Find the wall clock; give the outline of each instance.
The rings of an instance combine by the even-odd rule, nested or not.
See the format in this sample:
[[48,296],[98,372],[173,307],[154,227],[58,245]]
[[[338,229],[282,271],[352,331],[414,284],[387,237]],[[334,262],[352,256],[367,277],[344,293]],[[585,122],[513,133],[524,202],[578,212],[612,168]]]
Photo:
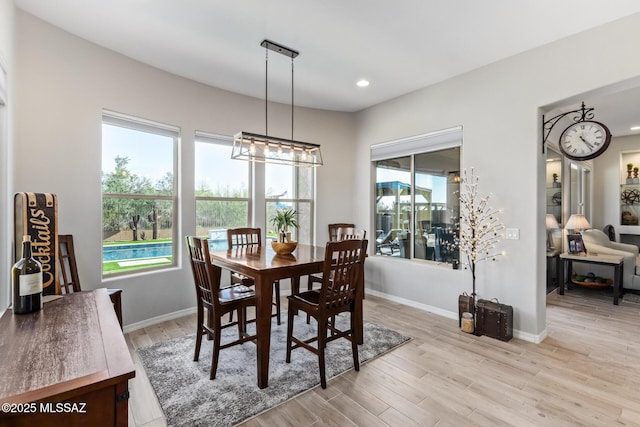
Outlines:
[[560,136],[559,143],[559,147],[563,154],[567,157],[574,160],[587,160],[592,159],[602,154],[609,146],[611,139],[611,134],[608,127],[598,121],[587,120],[574,123],[567,127]]

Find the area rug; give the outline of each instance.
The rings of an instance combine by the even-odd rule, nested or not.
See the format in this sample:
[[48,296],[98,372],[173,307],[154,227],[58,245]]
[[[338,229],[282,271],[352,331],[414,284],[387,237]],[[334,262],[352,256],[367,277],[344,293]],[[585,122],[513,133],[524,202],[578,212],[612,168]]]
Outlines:
[[623,301],[633,303],[640,303],[640,295],[638,294],[628,292],[625,292],[624,296],[623,294]]
[[[203,339],[199,362],[194,362],[195,335],[180,337],[139,349],[138,353],[165,415],[169,426],[231,426],[278,404],[319,384],[318,357],[304,349],[293,350],[290,364],[285,363],[286,343],[286,314],[283,313],[284,323],[279,326],[273,323],[272,328],[269,377],[269,387],[260,390],[257,385],[256,360],[256,346],[251,342],[225,349],[220,352],[216,380],[209,380],[212,350],[212,342]],[[364,345],[359,346],[360,364],[392,349],[409,340],[406,336],[371,322],[364,321]],[[353,368],[350,342],[344,339],[338,339],[328,344],[326,351],[326,373],[328,379]],[[306,325],[306,315],[295,319],[294,335],[301,337],[315,335],[315,322]],[[238,330],[234,328],[227,328],[223,333],[222,343],[229,341]],[[348,323],[348,316],[338,316],[336,323],[339,328]]]

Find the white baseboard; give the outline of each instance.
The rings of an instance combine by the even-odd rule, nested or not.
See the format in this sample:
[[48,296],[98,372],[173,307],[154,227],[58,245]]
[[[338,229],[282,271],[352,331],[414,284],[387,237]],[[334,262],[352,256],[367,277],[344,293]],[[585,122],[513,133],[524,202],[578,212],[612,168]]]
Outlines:
[[127,325],[123,326],[123,332],[126,333],[132,332],[136,330],[157,324],[165,321],[174,319],[196,313],[196,306],[190,308],[173,312],[147,319],[142,321]]
[[[457,320],[458,316],[458,312],[453,312],[439,308],[409,300],[370,289],[366,289],[366,294],[371,295],[395,302],[412,307],[438,315]],[[532,334],[513,329],[513,335],[514,337],[537,344],[541,343],[547,337],[547,332],[546,328],[539,334]]]
[[[451,319],[458,319],[458,313],[449,311],[436,307],[420,303],[370,289],[365,289],[367,294],[415,308]],[[144,320],[143,321],[124,326],[123,331],[127,333],[146,327],[151,326],[166,321],[192,314],[196,312],[196,307],[194,307],[170,313]],[[547,336],[546,328],[539,334],[532,334],[513,329],[513,337],[537,344],[541,343]],[[285,296],[291,292],[283,289],[282,295]]]

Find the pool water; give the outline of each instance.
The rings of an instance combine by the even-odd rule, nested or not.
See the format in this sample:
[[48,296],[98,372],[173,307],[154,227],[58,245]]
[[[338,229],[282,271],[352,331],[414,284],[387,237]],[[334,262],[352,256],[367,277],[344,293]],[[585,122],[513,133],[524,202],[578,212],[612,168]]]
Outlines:
[[[144,243],[120,245],[113,245],[103,246],[103,262],[129,260],[148,258],[172,257],[172,242],[155,242],[153,243]],[[209,240],[210,250],[226,250],[227,246],[226,235],[224,241],[218,240]]]

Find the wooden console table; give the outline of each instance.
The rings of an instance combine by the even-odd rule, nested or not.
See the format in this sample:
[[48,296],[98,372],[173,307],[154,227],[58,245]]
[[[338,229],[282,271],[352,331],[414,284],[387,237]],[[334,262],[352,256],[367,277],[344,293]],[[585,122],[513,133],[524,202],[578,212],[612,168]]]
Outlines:
[[105,289],[67,294],[62,298],[46,303],[40,312],[16,316],[9,308],[0,320],[0,426],[31,426],[40,425],[69,427],[74,426],[126,426],[128,422],[128,380],[135,376],[134,366],[111,301]]
[[559,255],[561,260],[558,280],[559,286],[557,292],[563,296],[565,287],[565,277],[571,277],[572,271],[572,266],[573,262],[577,262],[591,264],[602,265],[614,267],[613,292],[613,304],[618,306],[622,288],[623,264],[624,256],[601,254],[594,255],[588,254],[575,254],[563,253]]

